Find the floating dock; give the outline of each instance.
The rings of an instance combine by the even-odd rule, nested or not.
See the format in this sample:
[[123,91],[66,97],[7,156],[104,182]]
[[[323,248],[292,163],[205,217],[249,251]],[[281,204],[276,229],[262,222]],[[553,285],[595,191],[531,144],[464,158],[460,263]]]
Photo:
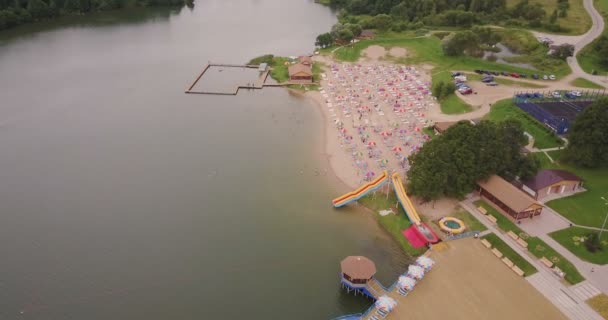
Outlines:
[[[190,86],[185,91],[186,94],[200,94],[223,95],[237,95],[240,89],[261,89],[264,87],[283,87],[288,85],[291,83],[273,84],[265,84],[271,70],[267,66],[259,65],[247,65],[209,63],[205,65],[200,73]],[[193,89],[200,80],[211,67],[240,68],[256,69],[260,70],[260,75],[256,83],[245,85],[238,85],[234,87],[234,90],[228,91],[197,91]]]

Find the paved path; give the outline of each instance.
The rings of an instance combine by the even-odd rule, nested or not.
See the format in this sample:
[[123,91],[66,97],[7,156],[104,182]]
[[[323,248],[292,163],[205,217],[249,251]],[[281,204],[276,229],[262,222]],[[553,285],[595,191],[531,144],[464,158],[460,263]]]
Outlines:
[[502,233],[496,226],[492,224],[478,211],[473,203],[478,198],[472,197],[459,203],[460,205],[469,212],[490,230],[496,234],[502,240],[537,269],[539,272],[526,278],[532,285],[570,319],[583,320],[599,320],[604,319],[587,305],[581,297],[586,293],[588,294],[599,291],[590,283],[586,283],[583,288],[576,293],[570,288],[565,286],[556,275],[555,275],[546,267],[530,256],[528,252],[518,245],[509,237]]

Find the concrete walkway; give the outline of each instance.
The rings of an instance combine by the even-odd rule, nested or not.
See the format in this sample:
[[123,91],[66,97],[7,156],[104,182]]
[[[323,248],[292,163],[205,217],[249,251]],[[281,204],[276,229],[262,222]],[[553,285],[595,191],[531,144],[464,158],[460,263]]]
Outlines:
[[[469,212],[515,251],[535,267],[539,272],[526,278],[532,285],[570,319],[583,320],[602,320],[603,318],[587,305],[582,298],[586,294],[577,294],[563,284],[559,278],[545,266],[539,263],[537,259],[531,257],[527,251],[517,244],[509,237],[504,234],[494,225],[489,222],[476,208],[473,202],[479,199],[476,197],[471,197],[459,203],[463,208]],[[590,294],[593,292],[600,292],[590,283],[586,283],[579,292]]]

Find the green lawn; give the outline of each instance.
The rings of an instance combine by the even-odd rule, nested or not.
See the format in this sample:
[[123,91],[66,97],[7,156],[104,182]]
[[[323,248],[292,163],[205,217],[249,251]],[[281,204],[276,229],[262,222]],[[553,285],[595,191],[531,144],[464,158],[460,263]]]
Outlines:
[[289,80],[288,67],[288,66],[284,63],[288,61],[288,58],[284,57],[274,57],[272,65],[272,69],[270,75],[273,79],[280,83],[285,82]]
[[598,231],[575,227],[572,227],[564,229],[549,234],[551,237],[578,257],[589,262],[603,265],[608,263],[608,233],[604,232],[602,236],[602,244],[603,250],[595,253],[592,253],[588,251],[583,243],[577,240],[588,235],[589,233]]
[[497,224],[500,229],[506,232],[512,231],[528,243],[528,251],[534,256],[538,258],[546,257],[557,265],[560,269],[566,273],[565,280],[571,284],[575,284],[585,280],[573,264],[540,239],[536,237],[531,237],[518,227],[515,223],[505,216],[497,211],[483,200],[479,200],[474,203],[477,206],[482,206],[492,215],[497,218]]
[[570,82],[571,85],[582,88],[599,89],[603,89],[604,87],[600,85],[586,79],[582,78],[576,78]]
[[608,168],[590,169],[581,168],[570,165],[563,164],[558,161],[560,151],[553,151],[549,153],[557,162],[551,164],[544,155],[536,155],[539,159],[546,158],[540,162],[543,168],[556,169],[562,169],[574,173],[583,179],[583,186],[587,191],[571,196],[551,201],[547,203],[547,205],[574,223],[585,226],[600,227],[606,214],[607,209],[600,197],[608,197]]
[[[567,13],[567,17],[562,18],[558,18],[557,23],[561,26],[571,30],[567,34],[579,35],[585,33],[592,25],[591,19],[583,7],[583,1],[569,1],[570,8]],[[553,11],[557,8],[557,1],[553,0],[530,0],[530,3],[541,3],[546,13],[547,17],[551,15]],[[506,0],[507,8],[511,8],[517,4],[521,0]]]
[[524,130],[530,134],[535,138],[534,147],[542,149],[556,147],[563,145],[563,141],[556,136],[553,132],[535,119],[514,105],[511,99],[505,99],[499,101],[492,105],[490,112],[485,117],[485,119],[493,121],[502,121],[508,119],[517,119],[522,123]]
[[487,230],[487,227],[478,220],[467,211],[463,209],[461,209],[450,215],[452,216],[463,221],[464,222],[467,229],[466,231],[483,231]]
[[[595,42],[594,41],[581,50],[577,56],[577,59],[581,67],[585,72],[590,73],[594,70],[598,71],[600,75],[606,75],[608,72],[608,67],[602,66],[599,62],[599,56],[593,49]],[[604,18],[604,20],[608,25],[608,1],[602,0],[595,0],[594,3],[595,8],[600,12]],[[608,34],[608,30],[606,27],[604,30],[604,34]]]
[[433,128],[431,127],[425,127],[421,130],[432,139],[433,139],[437,136]]
[[498,250],[506,257],[510,260],[516,265],[524,272],[525,276],[529,276],[537,272],[537,269],[531,264],[516,252],[496,235],[493,232],[483,237],[485,239],[492,244],[492,247]]
[[397,210],[398,214],[390,214],[383,217],[378,214],[378,211],[388,209],[392,207],[395,211],[395,205],[397,202],[394,192],[389,192],[388,200],[385,193],[377,192],[376,195],[371,194],[359,200],[360,203],[374,212],[374,217],[376,217],[379,222],[392,236],[400,245],[406,253],[412,256],[418,256],[424,253],[427,249],[426,247],[416,248],[412,247],[408,240],[403,236],[402,231],[408,228],[411,224],[401,209]]
[[539,238],[535,237],[531,237],[524,240],[528,243],[528,251],[533,255],[538,258],[546,257],[547,259],[551,261],[565,273],[566,273],[565,279],[568,283],[573,284],[580,283],[586,279],[581,275],[573,264]]
[[519,228],[516,224],[503,214],[499,212],[483,200],[479,200],[474,202],[476,207],[483,207],[486,211],[497,219],[497,226],[502,230],[506,232],[512,231],[520,237],[527,238],[528,236],[524,231]]
[[[441,107],[442,112],[446,114],[460,114],[469,112],[472,110],[472,106],[463,101],[457,92],[454,93],[440,100],[439,100]],[[437,68],[432,69],[432,82],[435,83],[438,81],[452,82],[451,72],[447,70],[440,70]]]
[[[399,59],[399,63],[416,64],[421,64],[428,63],[438,67],[433,72],[457,70],[462,71],[472,71],[476,69],[481,69],[514,72],[530,74],[538,72],[527,69],[483,60],[468,56],[459,56],[457,57],[445,56],[441,47],[441,40],[435,37],[411,37],[411,34],[402,34],[390,33],[388,34],[378,34],[376,39],[360,41],[350,46],[338,49],[334,54],[335,59],[346,61],[355,61],[360,58],[362,50],[372,45],[378,45],[386,48],[397,47],[403,47],[408,49],[408,56],[404,58]],[[326,48],[325,52],[331,51],[333,48]]]

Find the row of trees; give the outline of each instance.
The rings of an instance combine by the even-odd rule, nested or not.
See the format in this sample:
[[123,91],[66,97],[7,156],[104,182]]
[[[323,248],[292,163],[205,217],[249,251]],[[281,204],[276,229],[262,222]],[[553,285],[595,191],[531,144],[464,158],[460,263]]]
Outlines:
[[469,30],[455,33],[454,35],[444,39],[442,46],[444,53],[449,56],[456,56],[465,54],[473,56],[478,56],[483,55],[483,49],[496,45],[502,38],[500,34],[495,29],[488,27],[481,27],[477,26]]
[[330,5],[344,9],[345,15],[358,16],[363,18],[360,22],[364,28],[368,28],[367,24],[372,24],[366,16],[373,16],[382,15],[390,17],[390,28],[396,31],[402,31],[405,23],[420,23],[426,25],[459,26],[470,26],[474,24],[508,24],[519,25],[527,24],[533,27],[543,27],[555,31],[566,31],[557,22],[558,17],[566,17],[569,6],[568,0],[558,0],[558,8],[549,16],[542,5],[536,2],[532,3],[528,0],[522,0],[508,9],[505,0],[383,0],[330,0]]
[[456,89],[456,87],[454,83],[450,81],[438,81],[433,83],[432,90],[432,95],[436,97],[437,99],[441,100],[454,93]]
[[0,0],[0,30],[6,29],[30,22],[48,19],[67,14],[76,14],[115,9],[133,6],[173,6],[184,5],[193,6],[193,0],[186,0],[186,4],[183,0],[146,0],[142,1],[130,0]]
[[346,44],[344,43],[349,43],[355,38],[361,35],[362,31],[362,27],[358,24],[348,23],[344,24],[340,23],[336,23],[332,28],[330,32],[319,35],[316,39],[315,45],[319,47],[324,48],[330,46],[336,42]]
[[420,151],[409,157],[411,167],[408,173],[409,187],[410,192],[427,200],[437,199],[444,196],[457,198],[461,198],[474,190],[477,181],[485,179],[494,174],[498,174],[509,180],[519,177],[524,179],[535,175],[540,165],[535,157],[523,155],[520,150],[527,142],[520,122],[516,120],[506,120],[499,123],[484,121],[474,125],[467,121],[462,121],[447,130],[440,136],[424,144]]
[[593,50],[598,58],[599,63],[603,66],[607,68],[608,68],[608,35],[604,34],[597,40],[595,41],[593,46]]
[[562,156],[561,160],[583,167],[595,168],[608,165],[608,98],[603,98],[597,100],[593,103],[585,108],[576,118],[570,129],[568,137],[569,142]]

